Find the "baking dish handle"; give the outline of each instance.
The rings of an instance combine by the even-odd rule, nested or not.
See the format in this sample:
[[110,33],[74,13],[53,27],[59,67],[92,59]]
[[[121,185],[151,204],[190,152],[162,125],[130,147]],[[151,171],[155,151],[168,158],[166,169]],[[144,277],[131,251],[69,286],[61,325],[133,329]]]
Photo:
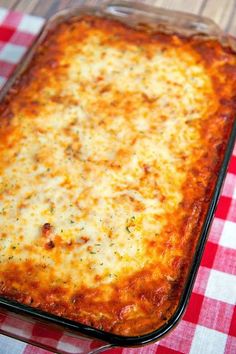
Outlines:
[[103,345],[95,349],[94,349],[87,354],[96,354],[104,352],[109,349],[113,349],[117,347],[111,344],[106,344],[108,345]]
[[0,335],[4,335],[27,343],[58,354],[98,354],[114,347],[115,346],[101,340],[95,340],[88,337],[84,337],[80,334],[76,335],[60,328],[61,327],[51,325],[37,320],[33,317],[23,316],[1,308],[0,311]]
[[152,23],[156,25],[159,23],[162,24],[164,23],[170,28],[177,32],[180,30],[183,34],[183,30],[188,34],[198,33],[220,37],[224,33],[218,26],[215,22],[210,19],[200,16],[192,14],[160,8],[156,6],[150,5],[140,2],[139,3],[128,0],[104,0],[102,6],[103,11],[108,15],[113,16],[116,18],[120,18],[120,20],[128,18],[130,24],[135,24],[145,22],[149,20],[150,24]]

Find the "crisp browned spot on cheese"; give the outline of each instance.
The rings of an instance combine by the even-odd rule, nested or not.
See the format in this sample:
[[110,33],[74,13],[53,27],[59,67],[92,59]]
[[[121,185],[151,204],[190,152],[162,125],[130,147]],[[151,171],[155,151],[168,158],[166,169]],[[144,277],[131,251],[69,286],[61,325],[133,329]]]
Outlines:
[[61,24],[48,35],[29,68],[2,104],[0,119],[0,294],[44,310],[108,331],[124,335],[140,335],[158,328],[169,319],[176,309],[214,186],[235,114],[236,62],[234,53],[223,47],[216,41],[137,31],[111,20],[88,17]]

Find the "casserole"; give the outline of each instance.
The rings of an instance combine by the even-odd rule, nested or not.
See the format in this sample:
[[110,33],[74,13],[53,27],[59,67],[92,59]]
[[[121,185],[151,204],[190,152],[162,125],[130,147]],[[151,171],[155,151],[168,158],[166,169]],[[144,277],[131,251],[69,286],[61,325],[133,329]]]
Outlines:
[[[193,279],[199,257],[225,171],[228,155],[233,143],[232,135],[235,109],[233,96],[235,60],[233,52],[212,39],[182,37],[184,30],[178,35],[155,33],[151,25],[134,30],[111,20],[83,16],[82,20],[73,19],[60,25],[47,36],[27,70],[3,101],[2,120],[2,226],[2,243],[5,248],[2,254],[2,295],[63,317],[77,321],[80,331],[88,334],[86,325],[99,329],[98,336],[107,332],[115,334],[110,341],[114,343],[122,336],[127,345],[156,339],[158,331],[174,324],[180,313],[181,300]],[[77,278],[80,286],[71,294],[71,289],[77,283],[73,273],[74,269],[83,274],[83,279]],[[82,265],[72,264],[74,247],[80,250],[76,257]],[[70,271],[73,281],[62,271],[61,256],[70,258],[63,261],[63,268]],[[140,17],[130,14],[129,24],[140,23]],[[28,274],[28,279],[23,285],[19,282],[23,274]],[[60,272],[52,277],[52,262]],[[34,260],[39,252],[47,261]],[[106,11],[117,11],[117,6],[107,6]],[[225,145],[229,139],[228,152],[224,161]],[[75,59],[74,46],[78,41],[76,53],[81,53]],[[72,35],[72,45],[64,47]],[[99,259],[102,270],[97,272]],[[110,203],[110,194],[116,203]],[[78,158],[80,165],[74,170]],[[12,235],[9,245],[8,231]],[[92,284],[88,291],[83,287]],[[58,111],[64,119],[58,119]],[[103,233],[103,239],[95,239]],[[118,292],[121,298],[116,302]],[[218,184],[215,178],[219,174]]]

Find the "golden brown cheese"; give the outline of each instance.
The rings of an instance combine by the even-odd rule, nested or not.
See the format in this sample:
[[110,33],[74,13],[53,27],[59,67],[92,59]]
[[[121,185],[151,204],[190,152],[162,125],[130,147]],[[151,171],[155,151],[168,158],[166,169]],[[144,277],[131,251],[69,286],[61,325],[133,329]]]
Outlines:
[[111,332],[124,335],[140,335],[158,328],[169,319],[176,309],[214,186],[235,114],[236,62],[234,53],[216,41],[137,31],[115,21],[89,17],[60,24],[50,33],[39,49],[29,68],[1,104],[0,133],[0,294],[23,303]]

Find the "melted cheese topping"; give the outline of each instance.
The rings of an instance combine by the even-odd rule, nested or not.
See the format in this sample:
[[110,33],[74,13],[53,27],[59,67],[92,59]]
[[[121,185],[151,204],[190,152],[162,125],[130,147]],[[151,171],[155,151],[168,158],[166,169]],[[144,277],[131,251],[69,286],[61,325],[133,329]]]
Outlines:
[[[89,324],[124,334],[144,332],[152,328],[144,320],[150,315],[144,305],[148,300],[136,301],[141,295],[132,292],[131,279],[138,279],[140,270],[148,273],[148,282],[153,282],[151,290],[157,292],[157,283],[171,293],[172,284],[179,281],[182,260],[186,258],[186,246],[190,241],[187,230],[183,235],[183,225],[194,210],[184,208],[186,186],[189,174],[209,148],[202,144],[202,128],[206,119],[218,110],[218,103],[210,77],[204,65],[199,63],[199,58],[189,49],[184,51],[180,39],[175,36],[172,45],[156,41],[130,42],[121,36],[127,29],[108,31],[104,28],[94,27],[86,20],[66,26],[54,36],[50,45],[58,50],[51,60],[49,45],[42,57],[42,66],[36,59],[36,79],[23,87],[11,105],[13,115],[10,132],[3,140],[0,163],[0,256],[3,274],[9,274],[11,264],[18,275],[9,282],[16,292],[29,296],[31,304]],[[80,299],[78,307],[71,309],[69,303],[77,303],[76,295],[89,298],[91,291],[96,291],[93,301],[98,308],[97,312]],[[119,308],[115,316],[110,309],[117,288],[121,291]],[[152,310],[157,315],[160,303],[169,297],[164,291]],[[23,285],[18,278],[27,269],[30,280]],[[122,323],[139,318],[141,329]],[[49,303],[63,301],[59,311],[50,309]],[[74,35],[83,32],[81,40],[75,41]],[[39,297],[43,291],[49,294],[44,301]],[[32,289],[32,279],[38,282],[37,289]],[[53,299],[54,289],[60,289],[60,293]],[[72,31],[72,41],[65,41]],[[203,185],[208,185],[207,173]],[[165,311],[173,312],[168,304]]]

